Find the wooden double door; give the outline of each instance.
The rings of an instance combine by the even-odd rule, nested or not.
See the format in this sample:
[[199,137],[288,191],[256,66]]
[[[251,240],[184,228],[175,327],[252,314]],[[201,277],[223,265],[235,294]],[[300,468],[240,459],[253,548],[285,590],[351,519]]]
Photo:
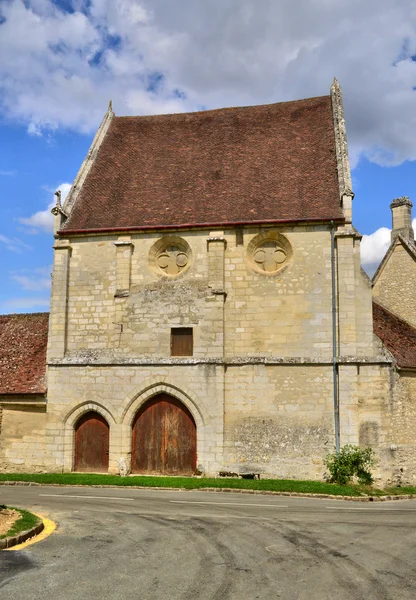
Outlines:
[[187,475],[194,474],[196,467],[196,427],[194,419],[187,408],[178,400],[167,394],[159,394],[146,403],[139,411],[134,420],[132,431],[132,473],[182,474]]
[[107,472],[109,463],[109,426],[106,420],[99,414],[93,411],[90,411],[82,416],[75,425],[75,451],[74,470],[81,472]]

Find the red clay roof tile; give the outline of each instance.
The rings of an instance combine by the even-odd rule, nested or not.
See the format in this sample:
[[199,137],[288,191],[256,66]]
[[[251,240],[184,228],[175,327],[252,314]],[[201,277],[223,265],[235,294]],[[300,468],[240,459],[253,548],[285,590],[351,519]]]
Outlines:
[[46,364],[46,355],[49,313],[35,313],[31,314],[22,314],[0,315],[0,394],[44,394],[46,390],[45,382]]
[[231,108],[192,113],[138,117],[114,117],[63,230],[73,230],[192,225],[279,220],[297,221],[343,219],[339,198],[333,121],[330,96],[259,106]]
[[373,324],[374,332],[381,340],[388,350],[392,353],[396,360],[398,366],[404,368],[411,368],[416,367],[416,329],[400,318],[386,309],[376,302],[373,301]]

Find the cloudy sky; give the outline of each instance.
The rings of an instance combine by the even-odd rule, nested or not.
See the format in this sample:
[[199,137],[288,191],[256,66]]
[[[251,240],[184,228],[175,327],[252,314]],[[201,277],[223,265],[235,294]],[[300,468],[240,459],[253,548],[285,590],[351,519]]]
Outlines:
[[47,310],[53,245],[49,212],[55,188],[66,194],[111,98],[117,115],[175,112],[227,106],[269,103],[326,94],[335,75],[343,87],[354,187],[354,224],[363,234],[363,265],[371,273],[388,246],[391,222],[389,204],[393,198],[406,194],[416,201],[416,2],[410,0],[168,0],[0,0],[0,247],[1,263],[0,312]]

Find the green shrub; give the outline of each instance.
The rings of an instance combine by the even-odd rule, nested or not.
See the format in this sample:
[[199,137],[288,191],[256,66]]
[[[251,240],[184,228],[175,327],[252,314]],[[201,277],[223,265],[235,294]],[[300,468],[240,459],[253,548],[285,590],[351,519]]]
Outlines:
[[330,475],[329,482],[344,485],[348,484],[352,478],[356,477],[359,483],[365,485],[369,485],[373,483],[373,478],[370,469],[375,463],[373,450],[369,448],[362,449],[357,446],[349,445],[344,445],[339,452],[330,453],[325,457],[324,462],[329,471]]

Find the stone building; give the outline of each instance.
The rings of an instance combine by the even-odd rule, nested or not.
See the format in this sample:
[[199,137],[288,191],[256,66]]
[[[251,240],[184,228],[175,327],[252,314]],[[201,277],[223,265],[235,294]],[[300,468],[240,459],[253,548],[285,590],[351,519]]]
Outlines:
[[[54,264],[46,368],[47,394],[43,384],[18,400],[14,391],[0,386],[3,421],[0,439],[0,468],[4,471],[82,471],[160,473],[257,473],[264,477],[322,478],[324,454],[338,444],[372,444],[379,458],[378,475],[383,480],[415,481],[416,475],[415,446],[411,436],[416,420],[411,369],[416,366],[415,323],[394,304],[394,284],[385,284],[391,261],[406,261],[399,247],[414,260],[412,234],[407,215],[397,218],[397,235],[376,279],[374,319],[371,282],[360,267],[360,235],[352,224],[352,190],[340,86],[335,80],[329,96],[269,105],[147,117],[116,117],[110,105],[63,206],[58,202],[53,211],[55,222]],[[31,316],[3,317],[17,324]]]

